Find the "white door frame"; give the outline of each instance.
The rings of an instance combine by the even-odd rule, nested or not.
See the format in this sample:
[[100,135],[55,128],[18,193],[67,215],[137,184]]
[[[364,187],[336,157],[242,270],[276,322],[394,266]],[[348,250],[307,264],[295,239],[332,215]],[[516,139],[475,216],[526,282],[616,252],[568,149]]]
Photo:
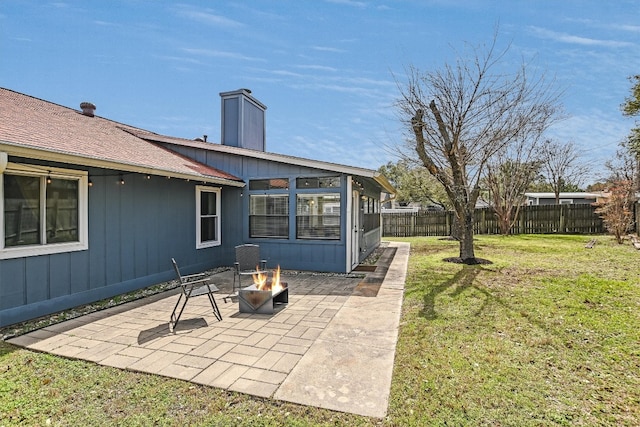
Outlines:
[[352,190],[350,199],[351,201],[350,218],[351,228],[350,235],[351,237],[350,254],[351,261],[350,270],[352,270],[359,264],[360,242],[360,194],[358,190]]

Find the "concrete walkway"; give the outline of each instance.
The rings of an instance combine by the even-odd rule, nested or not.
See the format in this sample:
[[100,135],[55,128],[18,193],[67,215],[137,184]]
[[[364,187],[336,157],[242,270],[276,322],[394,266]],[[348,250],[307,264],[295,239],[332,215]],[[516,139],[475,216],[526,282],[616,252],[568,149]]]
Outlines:
[[376,269],[364,279],[306,273],[281,277],[289,286],[289,304],[272,315],[238,313],[238,301],[223,302],[222,297],[228,292],[232,278],[230,272],[214,275],[214,282],[221,290],[218,303],[224,319],[218,323],[205,297],[190,300],[175,331],[170,332],[167,320],[178,297],[175,292],[164,293],[54,325],[8,340],[12,344],[57,355],[91,361],[103,365],[166,376],[243,393],[372,417],[384,417],[387,411],[409,250],[409,244],[391,242]]

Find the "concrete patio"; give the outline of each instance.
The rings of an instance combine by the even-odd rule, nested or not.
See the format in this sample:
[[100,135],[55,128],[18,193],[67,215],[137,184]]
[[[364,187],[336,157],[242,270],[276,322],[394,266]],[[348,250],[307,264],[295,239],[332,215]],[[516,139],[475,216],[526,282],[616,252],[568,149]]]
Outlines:
[[206,298],[195,298],[190,300],[175,331],[171,332],[167,321],[178,297],[176,291],[167,292],[54,325],[8,340],[11,344],[66,357],[91,361],[102,365],[160,375],[247,394],[373,417],[385,417],[387,410],[409,250],[409,244],[390,242],[375,271],[362,278],[304,273],[283,276],[289,287],[289,303],[272,315],[239,313],[237,299],[225,303],[222,298],[230,292],[232,280],[231,271],[213,275],[213,282],[221,289],[216,299],[223,318],[220,322],[215,318]]

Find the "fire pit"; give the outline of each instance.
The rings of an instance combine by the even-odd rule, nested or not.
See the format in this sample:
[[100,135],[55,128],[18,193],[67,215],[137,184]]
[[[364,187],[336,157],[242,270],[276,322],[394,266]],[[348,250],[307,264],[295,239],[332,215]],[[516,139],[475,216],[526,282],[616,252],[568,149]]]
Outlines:
[[254,284],[245,288],[239,290],[238,298],[239,302],[239,312],[244,313],[273,314],[277,305],[288,304],[288,288],[286,283],[280,282],[280,270],[278,266],[271,280],[268,279],[267,274],[257,273],[253,275]]
[[244,313],[269,314],[273,314],[277,305],[288,303],[288,288],[285,287],[277,292],[273,292],[270,290],[261,290],[256,288],[255,284],[239,291],[239,312]]

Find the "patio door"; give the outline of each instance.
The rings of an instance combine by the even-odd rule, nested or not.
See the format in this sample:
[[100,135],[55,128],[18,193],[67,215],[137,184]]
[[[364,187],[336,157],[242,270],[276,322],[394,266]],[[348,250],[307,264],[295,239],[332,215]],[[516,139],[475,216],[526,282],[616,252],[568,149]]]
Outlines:
[[351,269],[355,268],[359,264],[360,244],[360,194],[358,190],[352,191],[351,210]]

